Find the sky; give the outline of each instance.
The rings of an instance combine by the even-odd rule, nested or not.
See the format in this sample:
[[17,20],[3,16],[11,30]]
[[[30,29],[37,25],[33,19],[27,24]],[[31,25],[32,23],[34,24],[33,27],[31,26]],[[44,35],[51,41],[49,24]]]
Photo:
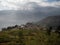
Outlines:
[[24,24],[27,22],[33,22],[34,20],[34,22],[37,21],[38,21],[48,16],[56,15],[60,15],[60,0],[0,0],[0,28],[8,26],[11,26],[17,24],[19,25]]
[[[37,5],[44,7],[48,6],[55,7],[60,7],[60,1],[58,0],[0,0],[0,10],[25,10],[23,9],[27,10],[28,9],[29,10],[33,8],[33,6],[37,4]],[[35,2],[36,4],[34,4]],[[31,3],[32,3],[32,4],[31,5]]]

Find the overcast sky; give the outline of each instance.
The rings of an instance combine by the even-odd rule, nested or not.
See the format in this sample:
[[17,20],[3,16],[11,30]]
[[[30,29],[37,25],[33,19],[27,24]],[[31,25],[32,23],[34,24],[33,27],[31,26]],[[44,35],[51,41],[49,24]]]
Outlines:
[[12,25],[19,24],[23,24],[27,22],[29,22],[38,21],[47,16],[58,15],[60,15],[60,0],[0,0],[0,28]]
[[[60,1],[58,0],[0,0],[0,10],[23,10],[27,9],[25,10],[29,9],[27,10],[33,9],[33,5],[34,6],[37,4],[38,5],[44,7],[49,6],[56,7],[60,7]],[[33,3],[37,3],[36,4],[35,4]],[[31,3],[32,1],[32,5]]]

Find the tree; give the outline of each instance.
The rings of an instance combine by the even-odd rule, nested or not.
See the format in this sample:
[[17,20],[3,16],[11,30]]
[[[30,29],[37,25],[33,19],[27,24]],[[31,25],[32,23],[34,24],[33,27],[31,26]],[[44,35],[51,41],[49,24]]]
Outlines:
[[17,25],[14,26],[15,28],[19,26]]
[[2,28],[2,31],[6,31],[7,29],[6,28]]
[[60,26],[58,26],[55,32],[59,34],[60,36]]
[[50,35],[52,30],[52,27],[49,27],[47,31],[48,35]]
[[7,26],[7,30],[11,29],[13,28],[9,26],[8,28]]

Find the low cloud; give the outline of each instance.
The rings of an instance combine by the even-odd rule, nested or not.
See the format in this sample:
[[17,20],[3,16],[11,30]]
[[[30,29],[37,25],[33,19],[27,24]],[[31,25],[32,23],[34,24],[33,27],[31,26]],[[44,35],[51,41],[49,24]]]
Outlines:
[[20,25],[21,24],[25,24],[27,22],[33,22],[34,21],[35,22],[40,20],[44,18],[45,17],[55,15],[60,15],[60,1],[59,0],[55,1],[55,0],[51,2],[50,2],[46,0],[35,0],[37,1],[33,0],[28,0],[30,1],[24,0],[1,0],[0,5],[0,28],[12,25],[19,24]]
[[7,10],[3,11],[5,10],[1,11],[0,12],[0,20],[1,24],[0,22],[0,27],[3,27],[12,25],[19,24],[20,25],[21,24],[25,24],[27,22],[35,22],[40,20],[44,18],[45,17],[55,15],[60,15],[60,8],[52,7],[39,7],[38,4],[36,8],[34,5],[34,9],[32,11],[30,10]]

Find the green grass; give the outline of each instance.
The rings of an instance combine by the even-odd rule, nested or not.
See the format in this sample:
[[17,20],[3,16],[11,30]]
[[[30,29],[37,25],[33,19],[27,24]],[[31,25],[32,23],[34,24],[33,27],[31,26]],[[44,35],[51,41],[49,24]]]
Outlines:
[[48,35],[47,31],[39,30],[32,30],[22,29],[24,30],[20,29],[19,30],[15,30],[3,31],[0,32],[0,45],[60,45],[60,35],[54,32],[50,32],[52,33],[49,35]]

